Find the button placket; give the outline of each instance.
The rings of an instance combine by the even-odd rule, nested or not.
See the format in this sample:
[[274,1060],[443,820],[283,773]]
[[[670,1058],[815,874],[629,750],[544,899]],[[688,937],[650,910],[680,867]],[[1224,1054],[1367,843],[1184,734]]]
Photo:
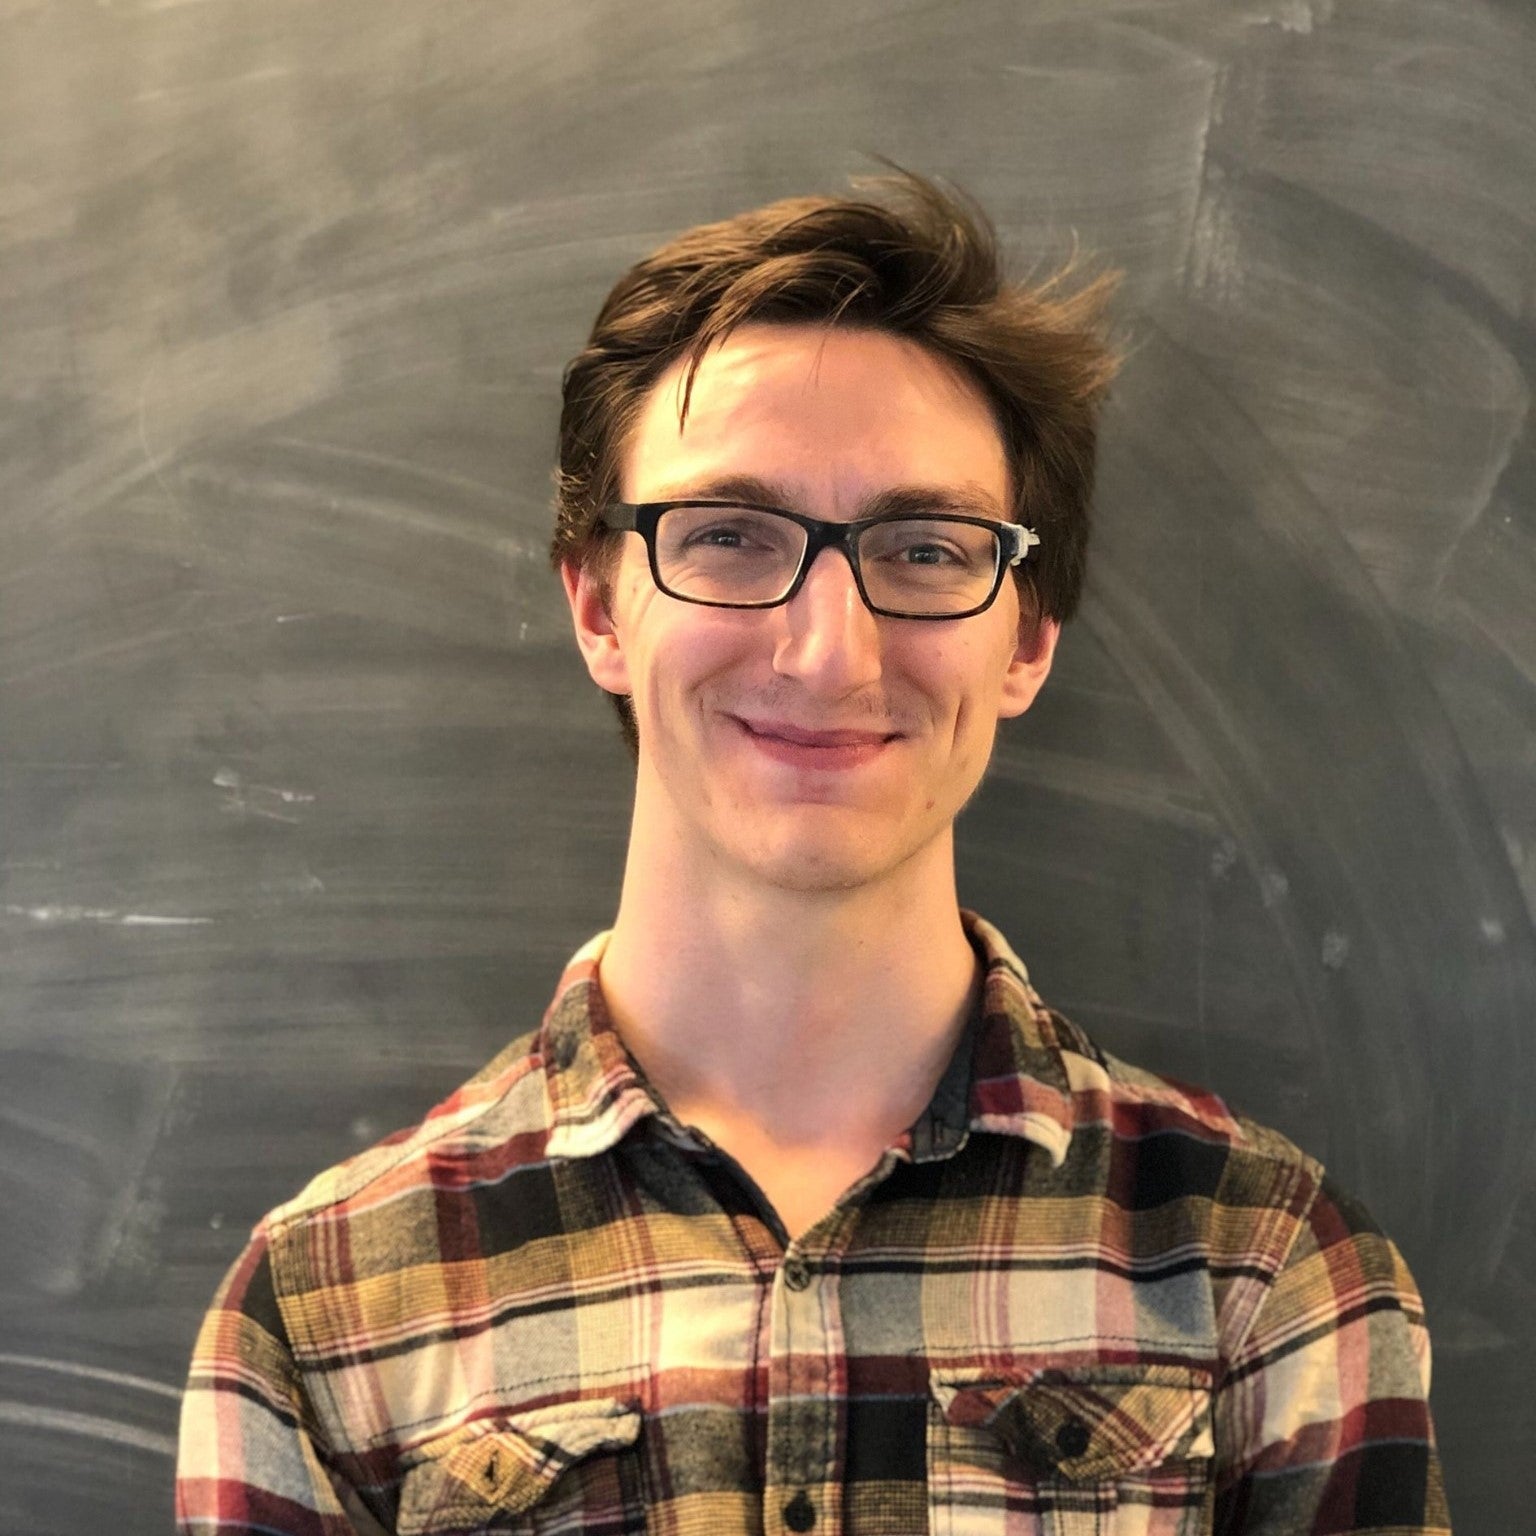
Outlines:
[[770,1362],[764,1527],[794,1536],[841,1536],[841,1506],[828,1492],[837,1485],[841,1465],[837,1437],[838,1413],[833,1405],[841,1331],[837,1313],[837,1286],[827,1271],[827,1255],[819,1241],[813,1257],[792,1241],[785,1250],[772,1292],[772,1357]]

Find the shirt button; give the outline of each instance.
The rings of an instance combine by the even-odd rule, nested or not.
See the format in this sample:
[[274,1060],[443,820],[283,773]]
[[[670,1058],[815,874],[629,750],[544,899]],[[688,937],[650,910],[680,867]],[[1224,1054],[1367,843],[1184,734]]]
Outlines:
[[1063,1457],[1070,1459],[1081,1456],[1089,1447],[1091,1437],[1087,1426],[1077,1419],[1069,1419],[1059,1427],[1055,1437],[1056,1448]]
[[[783,1267],[784,1280],[787,1287],[794,1291],[803,1291],[811,1284],[812,1274],[810,1265],[804,1258],[796,1255],[785,1260]],[[794,1527],[794,1529],[807,1529],[810,1527]],[[810,1518],[814,1519],[814,1510]]]
[[815,1506],[806,1491],[802,1489],[797,1492],[784,1508],[783,1517],[785,1525],[793,1532],[802,1533],[810,1531],[816,1523],[817,1516]]

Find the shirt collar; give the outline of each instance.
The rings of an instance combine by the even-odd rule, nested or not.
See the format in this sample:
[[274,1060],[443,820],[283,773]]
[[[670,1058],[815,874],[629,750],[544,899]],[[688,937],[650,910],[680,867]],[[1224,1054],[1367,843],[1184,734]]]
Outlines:
[[973,1022],[966,1105],[966,1130],[1022,1137],[1040,1146],[1058,1167],[1064,1161],[1075,1123],[1073,1085],[1058,1020],[1031,987],[1024,964],[998,930],[976,914],[962,910],[962,920],[985,969],[979,1017]]
[[606,930],[593,938],[574,955],[564,971],[540,1035],[551,1128],[546,1150],[550,1157],[575,1158],[598,1155],[614,1147],[641,1118],[658,1113],[659,1106],[613,1026],[597,982],[598,963],[610,937]]
[[[1057,1167],[1064,1161],[1073,1126],[1073,1097],[1055,1019],[1029,985],[1025,967],[998,930],[973,913],[961,912],[966,931],[985,969],[980,1009],[966,1029],[927,1109],[903,1139],[903,1152],[914,1161],[925,1162],[952,1156],[974,1132],[1019,1136],[1041,1147]],[[605,931],[587,943],[568,963],[539,1035],[550,1115],[549,1157],[574,1158],[598,1155],[614,1147],[641,1119],[661,1113],[661,1105],[616,1032],[598,986],[598,966],[609,936]]]

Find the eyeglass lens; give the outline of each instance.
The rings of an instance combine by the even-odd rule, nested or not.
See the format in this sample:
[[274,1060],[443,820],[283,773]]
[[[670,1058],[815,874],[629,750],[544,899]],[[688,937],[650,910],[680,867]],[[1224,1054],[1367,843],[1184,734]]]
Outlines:
[[[680,597],[719,603],[774,603],[793,586],[808,543],[808,531],[788,518],[755,508],[676,506],[663,512],[656,530],[656,557],[662,585]],[[876,607],[916,616],[961,614],[985,602],[994,587],[1000,554],[997,535],[988,528],[946,517],[893,517],[868,526],[857,535],[857,559],[869,601]]]

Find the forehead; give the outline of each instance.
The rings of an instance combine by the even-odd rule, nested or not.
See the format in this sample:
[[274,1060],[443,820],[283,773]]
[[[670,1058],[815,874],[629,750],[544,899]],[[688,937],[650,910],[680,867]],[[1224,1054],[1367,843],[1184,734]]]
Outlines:
[[901,485],[963,488],[996,500],[1000,517],[1007,514],[1007,459],[992,409],[979,386],[942,358],[907,338],[880,331],[810,325],[753,324],[740,327],[706,355],[694,377],[686,418],[680,420],[687,359],[674,363],[651,388],[642,405],[624,457],[624,495],[634,501],[707,493],[707,484],[733,477],[754,477],[782,485],[809,508],[852,516],[861,500]]

